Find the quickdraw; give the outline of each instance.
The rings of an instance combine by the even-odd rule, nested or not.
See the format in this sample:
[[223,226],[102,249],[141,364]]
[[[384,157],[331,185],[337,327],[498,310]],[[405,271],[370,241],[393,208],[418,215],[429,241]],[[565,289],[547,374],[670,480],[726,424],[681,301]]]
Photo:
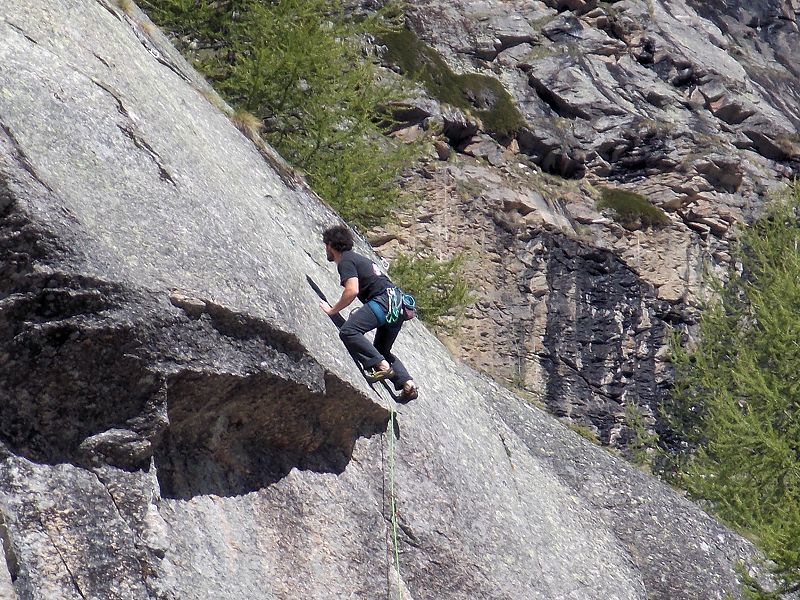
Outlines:
[[388,302],[388,310],[384,308],[377,300],[370,300],[368,304],[377,318],[380,325],[386,324],[392,325],[398,322],[402,314],[405,320],[412,320],[416,315],[416,300],[412,295],[403,293],[399,288],[390,288],[387,290]]
[[403,302],[402,301],[402,294],[398,288],[390,288],[388,291],[388,296],[389,306],[385,317],[387,324],[394,324],[399,320],[402,309]]

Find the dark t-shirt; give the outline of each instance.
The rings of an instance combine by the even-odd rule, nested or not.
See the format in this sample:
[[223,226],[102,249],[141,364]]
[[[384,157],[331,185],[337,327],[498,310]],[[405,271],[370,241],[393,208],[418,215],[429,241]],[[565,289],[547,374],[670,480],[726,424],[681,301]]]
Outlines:
[[343,252],[337,267],[341,284],[344,286],[346,280],[354,277],[358,277],[359,289],[358,298],[363,304],[379,295],[387,289],[394,286],[387,276],[382,273],[377,264],[351,250]]

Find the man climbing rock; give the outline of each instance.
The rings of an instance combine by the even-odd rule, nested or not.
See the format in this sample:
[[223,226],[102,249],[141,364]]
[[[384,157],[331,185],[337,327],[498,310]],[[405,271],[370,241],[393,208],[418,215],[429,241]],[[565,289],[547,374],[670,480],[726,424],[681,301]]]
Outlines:
[[[321,309],[330,316],[337,314],[358,298],[363,305],[352,312],[340,330],[340,337],[349,351],[362,365],[370,381],[391,380],[396,390],[402,390],[401,401],[409,401],[418,397],[418,389],[402,362],[390,352],[404,322],[409,318],[408,299],[404,302],[402,293],[380,269],[374,262],[352,251],[353,238],[349,229],[342,225],[324,230],[323,237],[328,261],[335,263],[344,289],[338,301],[333,306],[320,302]],[[377,328],[373,345],[363,334]]]

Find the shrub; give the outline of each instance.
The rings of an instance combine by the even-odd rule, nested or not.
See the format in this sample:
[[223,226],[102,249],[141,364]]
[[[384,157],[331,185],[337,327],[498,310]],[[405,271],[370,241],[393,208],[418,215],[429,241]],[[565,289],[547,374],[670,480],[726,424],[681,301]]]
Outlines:
[[642,195],[629,191],[616,188],[601,188],[601,198],[597,203],[597,209],[611,208],[614,212],[615,220],[627,228],[655,226],[665,225],[669,223],[669,219],[662,209],[653,205]]
[[227,7],[214,0],[140,0],[140,5],[148,14],[151,19],[160,26],[179,38],[187,36],[200,41],[202,45],[209,46],[226,34],[225,26],[230,20]]
[[441,261],[433,257],[416,258],[403,254],[393,261],[390,270],[390,278],[407,293],[414,295],[416,299],[420,318],[431,325],[439,327],[448,326],[447,317],[453,317],[457,321],[463,314],[464,309],[474,301],[466,281],[463,276],[463,267],[466,259],[465,255],[461,254],[449,260]]
[[629,404],[625,406],[624,417],[624,421],[630,432],[631,437],[625,448],[625,457],[638,466],[651,468],[651,454],[655,453],[658,441],[658,435],[650,429],[641,410],[638,406]]

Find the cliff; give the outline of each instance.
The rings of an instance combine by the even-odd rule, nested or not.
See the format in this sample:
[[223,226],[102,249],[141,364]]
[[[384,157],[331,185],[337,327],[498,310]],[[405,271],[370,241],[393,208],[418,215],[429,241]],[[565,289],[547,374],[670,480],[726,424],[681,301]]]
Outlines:
[[[420,83],[396,114],[406,122],[395,134],[402,139],[432,139],[436,148],[409,182],[424,200],[398,224],[372,233],[371,238],[384,257],[411,252],[448,258],[462,251],[468,258],[467,274],[479,298],[449,343],[455,354],[482,371],[534,395],[554,414],[587,427],[605,444],[623,447],[644,430],[662,429],[658,407],[671,378],[667,347],[669,325],[687,333],[696,322],[705,271],[724,271],[730,260],[728,249],[738,227],[746,226],[774,191],[797,176],[800,165],[800,72],[800,5],[794,0],[760,0],[746,3],[681,0],[563,0],[490,2],[482,0],[417,0],[407,3],[406,36],[377,42],[386,67]],[[624,219],[600,202],[603,187],[641,193],[643,202]],[[454,93],[429,81],[460,77],[462,107],[452,107]],[[495,125],[511,105],[520,119],[512,134]],[[642,216],[656,209],[664,222],[651,226]],[[481,76],[502,83],[501,89],[479,83]],[[428,79],[418,71],[421,63],[431,65]]]
[[[755,549],[678,494],[566,429],[540,410],[454,361],[441,343],[416,321],[405,329],[397,348],[422,388],[420,399],[399,408],[396,428],[386,431],[393,402],[365,384],[318,305],[307,276],[333,297],[339,286],[320,242],[321,230],[339,220],[267,147],[255,143],[234,127],[218,99],[133,5],[102,0],[3,0],[0,7],[0,373],[0,530],[5,560],[0,562],[0,595],[12,599],[364,598],[659,599],[741,597],[734,566],[754,564]],[[391,564],[389,477],[395,477],[399,527],[399,574]]]

